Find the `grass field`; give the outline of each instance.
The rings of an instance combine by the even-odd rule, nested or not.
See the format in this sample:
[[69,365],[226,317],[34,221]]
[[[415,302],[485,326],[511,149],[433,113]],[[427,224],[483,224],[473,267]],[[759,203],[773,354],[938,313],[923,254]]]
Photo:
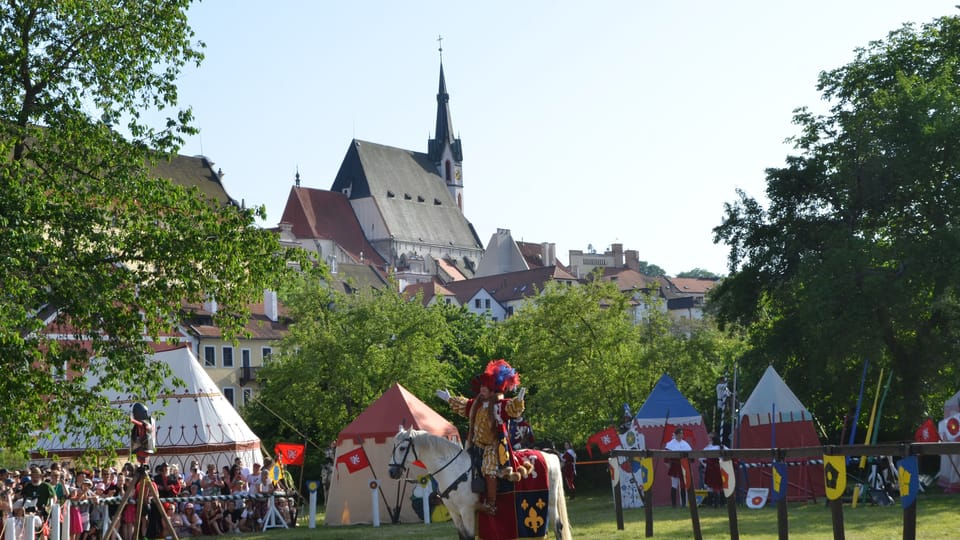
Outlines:
[[[282,540],[305,539],[344,540],[410,538],[429,540],[438,539],[456,539],[456,533],[451,523],[386,525],[376,528],[370,526],[324,527],[319,516],[317,529],[308,529],[306,525],[290,530],[274,529],[261,534],[248,534],[237,537],[246,540]],[[610,493],[597,493],[567,500],[574,538],[594,540],[620,540],[644,537],[645,529],[643,509],[624,511],[625,529],[618,532]],[[892,540],[902,538],[902,509],[898,504],[885,507],[861,505],[855,510],[848,505],[844,506],[845,536],[848,540]],[[917,538],[925,540],[960,539],[960,497],[936,494],[923,496],[919,500],[917,515]],[[789,509],[789,538],[799,540],[823,540],[832,538],[831,513],[822,500],[817,504],[790,504]],[[741,506],[738,510],[741,538],[756,539],[778,538],[776,508],[752,510]],[[692,527],[688,510],[657,507],[654,512],[654,539],[692,539]],[[705,539],[730,538],[726,509],[700,508],[701,529]]]

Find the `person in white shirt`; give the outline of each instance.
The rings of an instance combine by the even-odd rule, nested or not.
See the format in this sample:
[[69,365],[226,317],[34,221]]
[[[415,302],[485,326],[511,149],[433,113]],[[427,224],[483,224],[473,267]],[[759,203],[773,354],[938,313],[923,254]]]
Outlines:
[[[683,481],[683,476],[680,459],[668,459],[667,462],[669,467],[668,474],[671,478],[671,502],[673,507],[677,507],[677,493],[679,489],[680,494],[681,506],[686,506],[686,493],[687,487]],[[665,446],[665,450],[678,451],[691,451],[692,447],[684,439],[683,427],[675,428],[673,437]]]

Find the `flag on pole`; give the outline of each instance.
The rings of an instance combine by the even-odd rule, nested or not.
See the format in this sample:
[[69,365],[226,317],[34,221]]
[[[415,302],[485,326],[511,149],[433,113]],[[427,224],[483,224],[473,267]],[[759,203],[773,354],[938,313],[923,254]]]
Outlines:
[[939,442],[939,437],[937,428],[932,419],[929,418],[925,420],[915,432],[915,442],[921,442],[925,443],[932,442]]
[[281,462],[285,465],[303,465],[305,456],[305,445],[301,444],[287,443],[277,443],[275,446],[274,453],[279,456]]
[[364,450],[363,447],[359,447],[337,458],[336,462],[345,464],[349,473],[353,473],[369,466],[369,462]]
[[620,446],[620,439],[615,428],[611,426],[595,434],[588,438],[587,445],[588,454],[592,459],[592,445],[596,444],[602,453],[607,453]]

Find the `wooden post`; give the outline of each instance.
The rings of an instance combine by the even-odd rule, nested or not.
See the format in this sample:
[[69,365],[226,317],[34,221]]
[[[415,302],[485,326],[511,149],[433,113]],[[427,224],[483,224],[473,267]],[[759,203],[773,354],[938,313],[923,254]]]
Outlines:
[[737,511],[737,498],[735,493],[731,496],[726,498],[729,523],[730,535],[731,540],[739,540],[739,535]]
[[779,498],[777,504],[778,526],[778,538],[781,540],[788,540],[788,520],[786,496]]
[[645,528],[645,537],[650,538],[654,535],[652,490],[649,494],[652,496],[647,497],[647,492],[644,492],[643,498],[644,498]]
[[613,484],[614,498],[615,511],[617,527],[617,530],[624,530],[624,522],[621,490],[619,481]]
[[829,501],[831,511],[834,540],[845,540],[844,522],[843,513],[843,503],[841,498],[837,498],[837,499]]
[[904,508],[903,515],[903,540],[916,540],[917,501],[915,500],[908,507]]
[[690,474],[685,480],[685,487],[687,494],[687,502],[689,507],[693,530],[695,540],[702,540],[703,538],[699,519],[697,501],[689,458],[682,458],[682,469]]

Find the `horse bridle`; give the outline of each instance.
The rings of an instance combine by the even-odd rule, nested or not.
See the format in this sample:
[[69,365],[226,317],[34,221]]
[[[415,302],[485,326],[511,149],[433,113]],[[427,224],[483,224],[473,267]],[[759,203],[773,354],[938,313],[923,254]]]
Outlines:
[[[392,468],[395,467],[403,470],[407,470],[406,463],[412,449],[413,455],[415,461],[419,461],[413,438],[407,438],[408,445],[404,452],[401,463],[395,463],[396,446],[391,454],[391,462],[387,465]],[[440,492],[441,498],[448,498],[449,494],[462,482],[466,481],[470,472],[469,468],[454,480],[447,488]],[[435,478],[435,475],[441,472],[449,466],[463,453],[464,449],[461,447],[457,453],[441,467],[432,473],[428,472],[428,475]]]

